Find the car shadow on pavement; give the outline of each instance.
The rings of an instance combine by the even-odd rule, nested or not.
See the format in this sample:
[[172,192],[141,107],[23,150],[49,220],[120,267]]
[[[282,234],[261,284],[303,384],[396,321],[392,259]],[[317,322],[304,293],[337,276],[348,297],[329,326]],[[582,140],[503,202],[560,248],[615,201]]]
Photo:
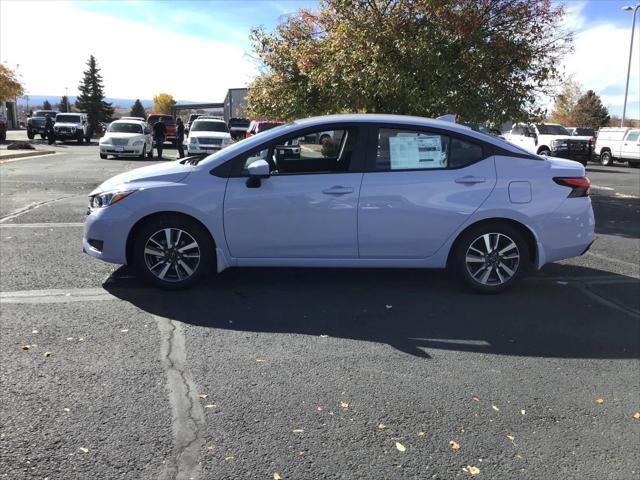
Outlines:
[[[127,267],[122,267],[103,285],[111,294],[151,314],[201,327],[246,331],[311,335],[384,343],[410,355],[429,358],[439,349],[506,355],[571,358],[640,358],[640,323],[634,314],[613,309],[584,294],[579,285],[562,285],[538,275],[505,294],[489,296],[470,293],[455,284],[443,272],[414,270],[261,269],[230,269],[190,290],[169,292],[146,287],[130,275]],[[611,279],[598,270],[567,265],[556,265],[554,274],[592,278],[599,275]],[[628,287],[629,277],[618,276]]]

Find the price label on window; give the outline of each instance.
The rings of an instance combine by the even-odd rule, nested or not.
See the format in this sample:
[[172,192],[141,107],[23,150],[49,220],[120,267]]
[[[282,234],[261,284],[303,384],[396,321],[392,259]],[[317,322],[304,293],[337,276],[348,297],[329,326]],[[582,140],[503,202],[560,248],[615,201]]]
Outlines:
[[391,170],[406,169],[440,168],[445,167],[445,158],[443,154],[441,138],[439,135],[423,135],[419,136],[397,136],[389,138],[390,161]]

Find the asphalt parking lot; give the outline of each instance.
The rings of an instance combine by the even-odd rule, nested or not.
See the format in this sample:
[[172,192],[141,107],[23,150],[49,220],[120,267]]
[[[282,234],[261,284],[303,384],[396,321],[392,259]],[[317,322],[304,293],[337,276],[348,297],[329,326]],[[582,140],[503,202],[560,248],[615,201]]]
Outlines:
[[545,266],[515,289],[501,296],[481,296],[459,289],[444,272],[405,270],[230,269],[192,290],[168,294],[141,285],[126,267],[101,263],[81,253],[81,238],[88,193],[106,178],[157,160],[99,160],[96,141],[89,145],[66,144],[53,147],[57,154],[0,163],[0,478],[17,479],[189,479],[452,478],[529,479],[640,479],[640,182],[640,170],[620,166],[589,165],[598,240],[585,256]]

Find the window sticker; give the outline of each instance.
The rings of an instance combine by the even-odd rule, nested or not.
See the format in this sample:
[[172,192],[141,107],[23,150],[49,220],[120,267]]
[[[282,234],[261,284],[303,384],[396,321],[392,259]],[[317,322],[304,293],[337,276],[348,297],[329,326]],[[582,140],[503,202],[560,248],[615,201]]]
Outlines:
[[441,137],[438,135],[424,135],[420,136],[398,136],[389,138],[390,160],[390,166],[391,170],[406,169],[442,168],[446,166],[446,159],[442,149]]

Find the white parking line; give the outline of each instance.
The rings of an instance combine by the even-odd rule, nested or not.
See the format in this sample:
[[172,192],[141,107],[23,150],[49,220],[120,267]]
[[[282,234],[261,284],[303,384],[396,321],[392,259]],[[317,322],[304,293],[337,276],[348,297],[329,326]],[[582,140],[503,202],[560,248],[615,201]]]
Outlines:
[[591,184],[590,187],[591,189],[598,190],[612,191],[616,189],[613,188],[604,186],[600,186],[595,184]]
[[39,202],[33,203],[23,208],[17,210],[0,218],[0,223],[3,223],[9,220],[16,218],[21,215],[25,214],[42,206],[48,205],[64,199],[80,196],[81,195],[67,195],[55,198],[50,200]]
[[6,223],[0,224],[0,228],[55,228],[78,227],[82,227],[85,225],[80,222],[61,222],[59,223]]
[[118,298],[102,288],[72,288],[68,289],[25,290],[21,291],[0,292],[0,304],[29,304],[52,303],[86,302],[112,300],[118,300]]

